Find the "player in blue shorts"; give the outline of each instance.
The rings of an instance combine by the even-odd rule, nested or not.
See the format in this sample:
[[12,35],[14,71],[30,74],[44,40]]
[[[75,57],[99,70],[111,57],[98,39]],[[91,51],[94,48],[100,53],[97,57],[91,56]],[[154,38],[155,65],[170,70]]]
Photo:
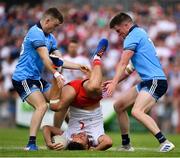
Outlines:
[[[149,129],[150,132],[156,137],[160,144],[160,152],[167,152],[172,150],[175,146],[169,141],[165,137],[161,132],[154,120],[150,117],[147,113],[161,96],[165,94],[168,86],[166,77],[162,69],[161,65],[157,56],[155,48],[153,42],[149,38],[146,32],[141,28],[134,24],[132,18],[128,15],[124,13],[120,13],[115,15],[110,22],[110,28],[115,30],[118,34],[123,40],[123,52],[120,60],[118,64],[114,78],[110,81],[106,83],[107,92],[110,97],[115,89],[117,85],[122,79],[133,71],[133,66],[136,71],[139,75],[142,81],[137,85],[124,92],[114,105],[115,111],[116,111],[122,136],[122,145],[120,150],[128,151],[132,151],[135,149],[130,145],[129,130],[129,121],[128,116],[126,110],[129,106],[133,106],[132,107],[131,115],[134,117]],[[127,66],[131,60],[132,65],[127,73],[125,70]]]
[[[26,150],[38,150],[38,147],[36,145],[36,135],[40,125],[43,117],[47,109],[46,101],[50,100],[49,99],[50,89],[50,84],[41,78],[41,76],[44,66],[53,74],[56,79],[58,87],[61,88],[63,85],[63,79],[61,74],[53,67],[53,63],[49,57],[50,55],[55,54],[61,56],[57,48],[56,40],[52,33],[63,21],[63,17],[61,13],[55,8],[49,8],[43,15],[40,22],[30,28],[25,37],[23,42],[19,60],[14,73],[13,72],[12,81],[14,87],[19,94],[23,101],[26,101],[35,108],[30,124],[29,141],[25,149]],[[66,62],[58,59],[58,66],[63,66],[67,68],[79,69],[82,68],[81,65],[76,64],[70,65],[73,63]]]

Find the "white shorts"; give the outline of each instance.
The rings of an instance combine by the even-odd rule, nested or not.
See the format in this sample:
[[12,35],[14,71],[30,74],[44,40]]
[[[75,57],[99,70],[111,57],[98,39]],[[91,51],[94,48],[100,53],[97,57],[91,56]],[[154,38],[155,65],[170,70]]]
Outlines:
[[78,108],[72,107],[70,107],[70,117],[67,130],[64,133],[64,134],[68,140],[71,140],[71,135],[75,133],[86,132],[89,137],[91,137],[91,140],[90,140],[93,146],[99,145],[98,144],[98,139],[100,136],[105,134],[104,131],[103,120],[103,116],[101,107],[99,107],[92,111],[84,110]]

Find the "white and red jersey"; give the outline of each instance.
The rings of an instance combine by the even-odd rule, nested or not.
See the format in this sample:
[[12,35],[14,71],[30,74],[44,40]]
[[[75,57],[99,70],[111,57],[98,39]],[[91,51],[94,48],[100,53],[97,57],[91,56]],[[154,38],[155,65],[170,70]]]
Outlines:
[[106,133],[104,133],[103,120],[103,116],[101,107],[99,107],[93,110],[87,110],[81,109],[71,106],[70,107],[70,117],[67,130],[62,134],[70,141],[71,139],[71,135],[75,133],[86,132],[87,135],[92,146],[97,146],[98,144],[98,138]]
[[[63,69],[63,72],[62,73],[65,79],[66,84],[67,83],[75,79],[83,79],[85,77],[83,73],[79,70],[67,69]],[[66,55],[62,58],[64,59],[71,62],[87,66],[90,68],[91,66],[89,59],[84,56],[79,55],[75,57],[72,57],[68,55]]]

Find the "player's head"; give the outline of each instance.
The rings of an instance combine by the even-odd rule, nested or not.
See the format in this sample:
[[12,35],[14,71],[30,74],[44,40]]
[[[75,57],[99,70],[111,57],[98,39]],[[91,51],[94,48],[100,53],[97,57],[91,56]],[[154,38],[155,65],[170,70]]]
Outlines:
[[50,9],[46,10],[42,17],[41,21],[40,21],[44,32],[49,33],[53,32],[55,28],[59,26],[59,25],[63,23],[63,16],[60,11],[56,8],[48,8]]
[[84,132],[83,132],[76,134],[72,134],[71,138],[73,139],[69,142],[69,143],[67,147],[67,149],[72,150],[87,150],[88,148],[88,137],[86,133]]
[[133,20],[132,19],[128,14],[124,13],[120,13],[116,15],[111,19],[110,23],[110,27],[111,29],[115,29],[117,33],[118,33],[120,37],[125,38],[128,33],[130,28],[131,28],[133,24]]
[[77,54],[78,44],[77,40],[71,40],[68,46],[68,54],[73,57],[75,57]]

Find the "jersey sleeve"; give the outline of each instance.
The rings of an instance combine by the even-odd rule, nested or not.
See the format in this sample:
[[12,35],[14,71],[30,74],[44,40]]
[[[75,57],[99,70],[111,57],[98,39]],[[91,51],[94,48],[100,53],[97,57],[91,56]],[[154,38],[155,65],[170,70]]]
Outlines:
[[139,44],[141,37],[140,38],[141,35],[134,32],[132,33],[130,33],[126,38],[124,41],[123,48],[124,50],[128,50],[135,51],[138,44]]
[[36,49],[40,47],[46,46],[45,41],[45,36],[42,30],[39,30],[38,28],[36,29],[32,29],[29,31],[29,35],[28,35],[33,47]]
[[52,41],[52,46],[49,53],[52,53],[53,51],[58,50],[57,47],[57,43],[55,38],[51,33]]

